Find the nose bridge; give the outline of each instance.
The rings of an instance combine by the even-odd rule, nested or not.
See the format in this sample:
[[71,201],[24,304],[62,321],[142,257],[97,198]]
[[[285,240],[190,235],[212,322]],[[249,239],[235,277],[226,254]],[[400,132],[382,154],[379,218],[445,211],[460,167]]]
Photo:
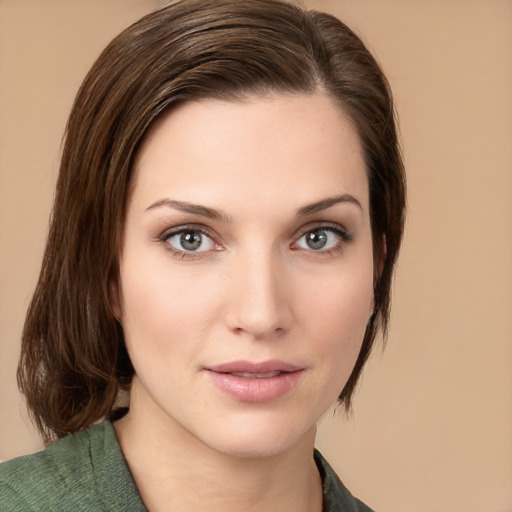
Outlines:
[[241,249],[234,258],[231,276],[232,282],[228,316],[230,328],[238,332],[244,332],[258,338],[265,337],[288,329],[290,322],[290,311],[286,293],[285,276],[283,271],[281,259],[278,252],[267,246],[256,249]]

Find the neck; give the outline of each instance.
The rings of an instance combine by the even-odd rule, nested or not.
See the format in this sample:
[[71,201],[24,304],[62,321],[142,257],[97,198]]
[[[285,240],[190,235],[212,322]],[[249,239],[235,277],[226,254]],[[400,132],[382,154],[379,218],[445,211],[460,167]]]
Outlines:
[[133,395],[129,413],[114,425],[122,449],[138,489],[147,508],[153,512],[166,510],[194,512],[219,511],[271,511],[293,510],[297,512],[320,512],[322,508],[322,491],[320,477],[313,458],[315,428],[308,432],[297,443],[278,453],[245,456],[222,453],[208,446],[171,420],[160,422],[153,420],[154,416],[144,411],[145,415],[139,414]]

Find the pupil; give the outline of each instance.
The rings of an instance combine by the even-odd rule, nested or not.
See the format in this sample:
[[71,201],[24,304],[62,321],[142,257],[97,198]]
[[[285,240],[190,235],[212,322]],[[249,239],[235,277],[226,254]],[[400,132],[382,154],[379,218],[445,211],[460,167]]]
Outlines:
[[181,234],[180,242],[183,248],[187,250],[195,250],[199,248],[202,242],[201,234],[196,232],[185,232]]
[[310,248],[317,250],[322,248],[326,245],[327,241],[327,235],[325,231],[321,230],[316,230],[308,233],[307,238],[307,243]]

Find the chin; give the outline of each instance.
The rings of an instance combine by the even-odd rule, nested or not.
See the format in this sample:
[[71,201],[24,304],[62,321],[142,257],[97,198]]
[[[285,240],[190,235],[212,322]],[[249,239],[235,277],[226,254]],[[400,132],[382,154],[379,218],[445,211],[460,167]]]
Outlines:
[[245,419],[230,425],[226,422],[213,428],[209,429],[207,433],[196,433],[200,440],[211,449],[221,454],[237,458],[260,458],[277,456],[286,452],[299,445],[309,444],[313,450],[316,430],[316,424],[298,425],[289,420],[280,422],[269,418],[254,417]]

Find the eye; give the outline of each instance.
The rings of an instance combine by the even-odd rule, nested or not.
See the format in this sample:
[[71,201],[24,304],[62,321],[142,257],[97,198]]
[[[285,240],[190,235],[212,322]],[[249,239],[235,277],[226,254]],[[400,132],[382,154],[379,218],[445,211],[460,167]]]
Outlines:
[[169,233],[162,237],[171,247],[173,249],[179,252],[204,252],[212,250],[216,247],[214,241],[202,231],[198,229],[180,229],[182,230]]
[[308,230],[294,244],[294,248],[297,248],[309,250],[317,252],[325,252],[340,247],[341,242],[347,242],[351,240],[350,235],[338,228],[323,226]]

